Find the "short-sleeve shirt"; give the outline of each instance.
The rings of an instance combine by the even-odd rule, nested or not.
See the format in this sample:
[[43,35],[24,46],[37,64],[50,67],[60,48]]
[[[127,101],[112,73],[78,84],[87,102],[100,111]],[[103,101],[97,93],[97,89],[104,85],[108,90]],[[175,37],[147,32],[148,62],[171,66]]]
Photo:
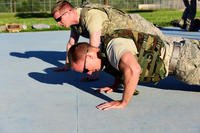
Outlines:
[[[100,10],[96,9],[93,9],[89,10],[85,16],[84,20],[85,22],[85,27],[88,33],[91,34],[98,31],[101,31],[103,27],[103,23],[106,21],[108,21],[108,17],[106,13]],[[81,17],[81,14],[82,8],[77,8],[77,12],[80,17]]]
[[115,38],[111,40],[108,44],[106,51],[107,57],[108,55],[108,60],[112,66],[118,70],[119,70],[119,64],[120,60],[124,53],[129,52],[130,52],[134,55],[137,55],[138,53],[136,46],[133,40],[132,39],[122,38]]

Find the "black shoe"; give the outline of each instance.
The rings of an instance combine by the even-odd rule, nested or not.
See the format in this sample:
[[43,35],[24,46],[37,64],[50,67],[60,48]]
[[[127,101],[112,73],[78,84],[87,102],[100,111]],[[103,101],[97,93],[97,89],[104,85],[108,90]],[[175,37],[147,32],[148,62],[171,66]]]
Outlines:
[[193,25],[191,26],[190,31],[193,31],[198,32],[200,29],[200,19],[194,19]]
[[133,95],[138,95],[140,92],[137,90],[136,89]]
[[175,27],[180,27],[181,29],[185,29],[186,25],[185,25],[183,20],[182,19],[180,20],[174,20],[169,23]]
[[179,22],[181,21],[179,20],[173,20],[169,23],[175,27],[180,27]]

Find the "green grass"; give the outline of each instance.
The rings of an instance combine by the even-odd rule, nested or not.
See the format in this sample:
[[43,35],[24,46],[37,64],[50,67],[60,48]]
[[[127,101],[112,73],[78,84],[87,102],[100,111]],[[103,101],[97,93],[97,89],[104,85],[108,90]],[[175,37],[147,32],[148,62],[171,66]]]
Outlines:
[[58,26],[54,19],[52,18],[54,17],[44,17],[40,16],[40,17],[33,15],[32,15],[28,17],[24,17],[20,16],[20,18],[18,14],[6,13],[0,13],[0,25],[3,25],[12,23],[16,23],[23,24],[27,25],[27,30],[25,31],[38,31],[34,29],[32,29],[32,25],[35,24],[46,24],[50,25],[51,29],[47,29],[50,30],[65,30],[65,28]]
[[[134,10],[136,11],[128,11],[128,13],[137,13],[139,14],[149,21],[155,24],[163,27],[166,26],[173,26],[170,23],[171,21],[176,19],[180,19],[182,16],[183,11],[181,10],[158,10],[150,11],[152,10],[146,11],[140,11]],[[200,17],[200,11],[197,11],[196,17]]]
[[139,14],[149,21],[157,25],[162,26],[170,26],[170,22],[173,20],[178,19],[180,19],[182,15],[182,11],[170,10],[155,10],[157,11],[149,12],[140,12]]
[[[51,15],[46,13],[24,14],[20,14],[4,13],[0,13],[0,25],[3,25],[11,23],[15,23],[26,24],[28,28],[26,31],[37,31],[33,29],[30,27],[34,24],[38,24],[41,23],[50,25],[51,27],[50,31],[51,30],[65,30],[65,28],[63,28],[57,25],[57,24]],[[162,26],[170,26],[170,21],[181,18],[183,11],[181,10],[158,10],[152,11],[154,10],[144,11],[134,10],[132,11],[126,11],[129,13],[137,13],[139,14],[149,21],[157,25]],[[200,11],[198,11],[196,17],[200,17]]]

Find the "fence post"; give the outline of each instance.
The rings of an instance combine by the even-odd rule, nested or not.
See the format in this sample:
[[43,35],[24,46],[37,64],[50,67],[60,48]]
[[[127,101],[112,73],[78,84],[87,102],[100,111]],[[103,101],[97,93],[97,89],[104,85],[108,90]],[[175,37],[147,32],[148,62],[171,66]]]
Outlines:
[[10,11],[12,14],[12,0],[10,0]]
[[31,13],[33,13],[33,0],[31,0]]
[[49,0],[49,11],[51,14],[51,7],[52,9],[51,4],[51,0]]

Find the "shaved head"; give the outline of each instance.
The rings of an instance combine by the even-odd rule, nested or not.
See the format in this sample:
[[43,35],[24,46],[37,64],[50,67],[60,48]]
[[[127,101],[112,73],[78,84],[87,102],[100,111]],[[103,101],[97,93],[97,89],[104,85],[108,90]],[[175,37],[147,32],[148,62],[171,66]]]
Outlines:
[[58,1],[52,11],[52,15],[56,14],[54,13],[58,11],[61,12],[62,12],[67,9],[70,10],[74,8],[74,6],[70,3],[68,1],[62,0],[64,1]]
[[70,62],[77,62],[81,60],[84,60],[88,50],[90,46],[89,44],[85,42],[81,42],[81,43],[76,44],[71,47],[68,52],[69,63]]

